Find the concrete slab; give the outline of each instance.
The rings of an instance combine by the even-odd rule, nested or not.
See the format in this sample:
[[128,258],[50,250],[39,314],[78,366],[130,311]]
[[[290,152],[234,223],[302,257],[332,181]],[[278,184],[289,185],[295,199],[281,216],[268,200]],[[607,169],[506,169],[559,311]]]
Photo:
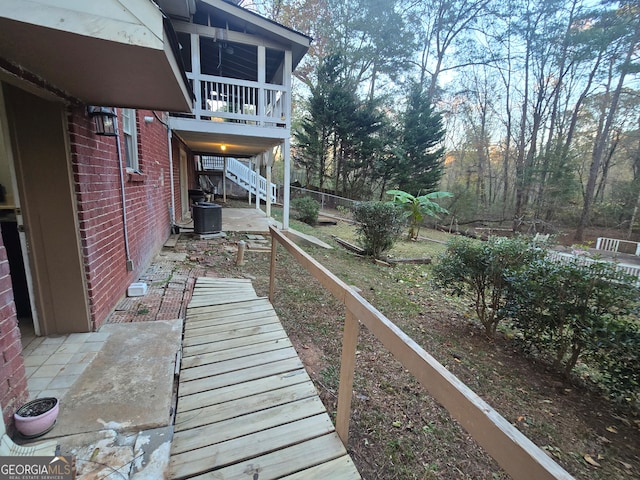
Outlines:
[[134,460],[131,472],[131,480],[154,480],[168,478],[168,471],[170,456],[171,442],[173,435],[173,425],[156,429],[143,431],[138,434],[134,447]]
[[182,320],[172,320],[121,324],[107,324],[99,331],[110,333],[109,338],[89,368],[78,379],[60,404],[60,412],[56,427],[44,438],[50,438],[104,430],[114,430],[120,432],[135,432],[169,425],[171,420],[175,362],[176,354],[181,346]]
[[75,435],[63,438],[60,444],[60,454],[65,455],[72,455],[76,457],[77,480],[93,480],[109,478],[121,478],[128,479],[134,460],[134,447],[137,435],[131,434],[123,436],[114,430],[103,430],[99,431]]
[[297,244],[301,246],[306,246],[319,247],[327,249],[332,249],[334,248],[321,240],[311,235],[308,235],[293,229],[289,228],[288,230],[284,231],[285,235],[291,240]]
[[268,235],[269,231],[269,227],[274,220],[268,217],[263,211],[253,208],[222,208],[222,230],[229,232],[241,232],[246,233]]

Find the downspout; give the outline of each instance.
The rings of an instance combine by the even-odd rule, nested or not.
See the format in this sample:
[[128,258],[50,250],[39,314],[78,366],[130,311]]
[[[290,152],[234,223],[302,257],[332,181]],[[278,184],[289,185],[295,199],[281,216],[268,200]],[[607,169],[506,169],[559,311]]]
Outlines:
[[114,109],[116,116],[114,117],[116,137],[117,153],[119,168],[121,192],[122,209],[123,229],[125,246],[126,264],[127,271],[133,271],[134,266],[130,254],[130,249],[128,236],[127,217],[125,186],[124,175],[121,151],[121,145],[117,109]]
[[[172,132],[171,127],[167,125],[168,148],[170,183],[170,190],[171,200],[170,213],[171,231],[173,234],[176,223],[175,222],[175,195],[174,180],[172,146]],[[184,205],[183,207],[182,207],[184,212]]]
[[170,187],[171,203],[169,209],[171,228],[171,233],[173,233],[176,226],[175,215],[175,192],[174,179],[173,160],[172,137],[172,131],[170,126],[168,122],[164,122],[157,114],[155,110],[153,112],[154,117],[167,129],[168,147],[169,170],[170,180]]

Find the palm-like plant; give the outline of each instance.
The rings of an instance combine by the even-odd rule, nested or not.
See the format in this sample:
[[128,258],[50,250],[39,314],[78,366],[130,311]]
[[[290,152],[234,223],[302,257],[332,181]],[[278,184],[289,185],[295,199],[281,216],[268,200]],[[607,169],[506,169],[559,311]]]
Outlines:
[[436,217],[440,213],[448,213],[448,211],[433,200],[440,198],[451,197],[454,195],[449,192],[438,191],[418,196],[415,196],[407,192],[400,190],[390,190],[385,193],[393,196],[393,203],[401,207],[405,215],[409,220],[409,226],[408,239],[417,239],[419,234],[420,227],[425,215]]

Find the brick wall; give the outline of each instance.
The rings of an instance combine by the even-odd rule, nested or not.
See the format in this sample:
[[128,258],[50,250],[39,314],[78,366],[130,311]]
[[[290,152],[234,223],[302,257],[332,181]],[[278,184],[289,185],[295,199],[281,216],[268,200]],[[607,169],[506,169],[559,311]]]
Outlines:
[[[115,137],[95,136],[93,121],[87,116],[85,108],[79,107],[69,111],[70,143],[80,229],[92,320],[94,329],[100,327],[117,303],[126,292],[127,287],[138,278],[165,242],[170,232],[169,210],[170,200],[170,190],[167,134],[165,126],[149,111],[137,110],[138,153],[140,174],[125,173],[125,192],[128,238],[130,257],[134,264],[133,272],[127,272],[121,186]],[[152,123],[144,123],[145,115],[155,119]],[[126,157],[123,149],[122,156],[123,165]]]
[[27,383],[23,359],[21,355],[21,343],[15,307],[13,301],[13,294],[9,266],[5,249],[0,235],[0,353],[0,402],[5,425],[10,426],[13,422],[11,417],[18,407],[28,400]]

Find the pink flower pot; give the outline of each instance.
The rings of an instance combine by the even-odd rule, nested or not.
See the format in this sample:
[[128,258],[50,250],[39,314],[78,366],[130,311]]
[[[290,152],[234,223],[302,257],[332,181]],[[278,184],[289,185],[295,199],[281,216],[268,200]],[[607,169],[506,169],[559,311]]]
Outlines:
[[15,426],[18,431],[23,437],[30,438],[38,437],[45,434],[53,428],[59,412],[59,402],[57,398],[50,397],[33,400],[28,402],[18,409],[14,415]]

